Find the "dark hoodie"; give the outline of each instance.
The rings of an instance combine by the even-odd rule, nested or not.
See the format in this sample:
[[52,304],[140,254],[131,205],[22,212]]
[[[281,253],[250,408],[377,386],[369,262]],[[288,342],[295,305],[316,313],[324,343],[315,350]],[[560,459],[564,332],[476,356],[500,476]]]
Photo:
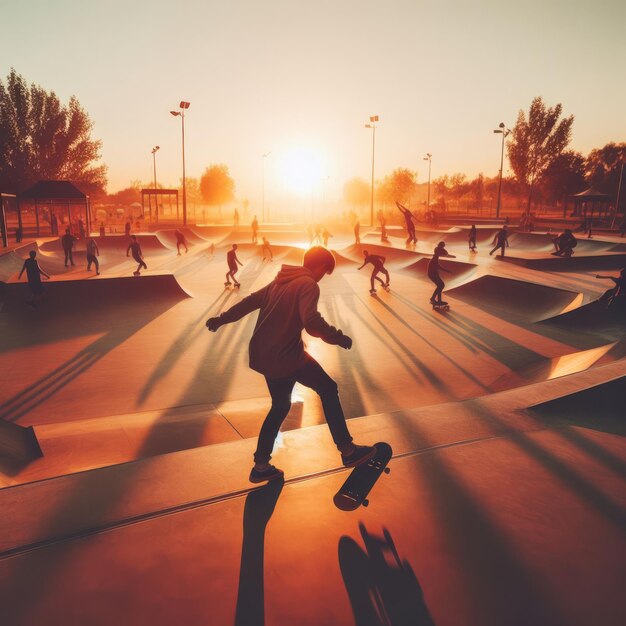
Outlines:
[[312,336],[322,338],[326,343],[338,345],[343,337],[343,333],[326,322],[317,310],[317,305],[320,293],[319,286],[308,269],[301,266],[283,265],[275,279],[265,287],[251,294],[219,316],[224,323],[235,322],[256,309],[260,309],[257,321],[249,346],[249,359],[250,367],[269,378],[281,378],[290,376],[308,361],[301,335],[303,329]]

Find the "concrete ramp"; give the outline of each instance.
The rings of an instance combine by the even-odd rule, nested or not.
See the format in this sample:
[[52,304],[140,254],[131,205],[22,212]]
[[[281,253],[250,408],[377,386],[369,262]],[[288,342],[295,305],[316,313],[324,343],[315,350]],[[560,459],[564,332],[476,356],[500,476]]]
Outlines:
[[[450,273],[441,272],[447,286],[453,287],[469,279],[475,273],[477,266],[473,264],[445,259],[440,259],[441,266],[448,270]],[[415,275],[420,278],[428,280],[427,274],[427,270],[429,262],[429,258],[420,258],[419,260],[401,269],[401,271]]]
[[445,293],[451,296],[502,317],[510,317],[530,322],[536,322],[559,314],[582,301],[582,295],[578,293],[517,280],[490,275],[486,275],[449,290]]
[[[109,235],[94,237],[95,240],[101,253],[108,252],[113,252],[125,254],[131,239],[125,235],[122,234],[118,235]],[[158,238],[156,234],[137,234],[136,237],[144,253],[151,252],[161,252],[168,249]],[[44,253],[48,253],[52,252],[62,254],[63,250],[60,239],[58,239],[38,244],[38,249]],[[80,240],[75,243],[73,250],[76,252],[86,252],[86,240]]]
[[14,471],[18,471],[22,467],[37,458],[43,455],[32,426],[25,427],[4,420],[0,420],[0,475],[3,473],[10,474]]
[[557,257],[547,253],[533,252],[519,253],[508,249],[506,257],[496,256],[497,260],[515,264],[531,269],[558,272],[600,270],[614,270],[626,267],[626,254],[609,252],[592,254],[579,254],[577,247],[573,257]]
[[618,336],[623,335],[626,330],[626,296],[618,299],[608,310],[605,303],[595,300],[587,304],[542,320],[544,323],[586,332],[610,334]]
[[[48,315],[82,311],[164,300],[181,300],[189,297],[177,281],[172,273],[126,277],[100,278],[44,282],[45,291],[39,308]],[[8,283],[0,282],[0,302],[2,306],[2,312],[12,316],[22,317],[31,310],[24,304],[30,294],[27,283]]]

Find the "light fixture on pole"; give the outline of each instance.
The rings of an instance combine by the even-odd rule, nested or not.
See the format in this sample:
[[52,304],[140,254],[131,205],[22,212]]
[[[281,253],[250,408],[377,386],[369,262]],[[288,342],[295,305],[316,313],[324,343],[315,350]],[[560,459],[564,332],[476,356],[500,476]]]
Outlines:
[[156,164],[156,153],[160,148],[160,146],[156,145],[158,146],[153,147],[152,151],[153,159],[153,164],[154,184],[154,188],[156,191],[157,187]]
[[432,154],[428,152],[424,158],[423,156],[423,160],[427,160],[429,162],[428,171],[428,176],[427,207],[427,211],[431,210],[430,209],[430,202],[431,180],[431,164]]
[[493,130],[493,134],[502,134],[501,162],[500,166],[499,175],[498,196],[497,200],[496,213],[496,219],[499,219],[500,215],[501,203],[501,190],[502,186],[503,164],[504,142],[505,139],[511,131],[506,128],[505,124],[501,122],[498,129]]
[[262,221],[265,222],[265,159],[271,154],[271,150],[266,153],[263,153],[262,158]]
[[182,138],[182,158],[183,178],[182,182],[183,190],[183,224],[187,226],[187,216],[186,193],[186,185],[185,162],[185,143],[184,120],[184,114],[191,104],[185,101],[181,101],[179,105],[181,111],[169,111],[174,116],[181,116]]
[[370,124],[366,124],[365,127],[372,129],[372,162],[371,185],[371,199],[370,216],[371,226],[375,225],[374,224],[374,184],[375,150],[375,135],[376,125],[375,123],[379,121],[379,116],[378,115],[374,116],[370,116]]

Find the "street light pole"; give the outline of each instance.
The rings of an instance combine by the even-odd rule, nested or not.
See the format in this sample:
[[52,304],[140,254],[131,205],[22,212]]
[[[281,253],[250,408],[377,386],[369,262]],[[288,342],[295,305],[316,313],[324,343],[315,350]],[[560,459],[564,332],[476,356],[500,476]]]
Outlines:
[[365,127],[372,129],[372,159],[371,182],[371,201],[370,216],[371,226],[374,227],[374,182],[375,160],[375,134],[376,126],[375,122],[379,122],[379,116],[377,115],[375,116],[370,116],[370,124],[366,124]]
[[157,187],[156,164],[156,152],[161,148],[158,146],[156,146],[152,149],[153,161],[154,184],[154,188],[156,191]]
[[501,161],[499,173],[499,177],[498,194],[496,210],[496,219],[499,219],[500,215],[501,205],[501,191],[502,187],[503,165],[504,141],[505,139],[511,131],[505,127],[505,125],[502,121],[499,125],[499,129],[493,131],[494,134],[502,134]]
[[427,208],[426,210],[429,211],[430,209],[430,205],[431,177],[431,164],[432,154],[428,152],[424,158],[423,156],[423,160],[427,160],[429,162],[428,175]]
[[262,155],[262,221],[265,222],[265,165],[265,159],[271,154],[271,150]]
[[169,111],[174,116],[181,116],[182,142],[182,162],[183,178],[182,182],[183,192],[183,224],[187,226],[187,214],[186,191],[185,153],[185,143],[184,120],[184,116],[185,110],[189,108],[190,103],[182,100],[179,105],[181,111]]

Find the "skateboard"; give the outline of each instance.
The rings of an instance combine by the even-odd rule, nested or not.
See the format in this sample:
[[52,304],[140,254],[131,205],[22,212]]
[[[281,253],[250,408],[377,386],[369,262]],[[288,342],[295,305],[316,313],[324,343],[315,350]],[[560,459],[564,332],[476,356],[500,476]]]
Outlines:
[[433,308],[433,310],[440,311],[449,311],[450,309],[450,305],[446,302],[438,303],[434,303],[430,302]]
[[[231,283],[229,282],[225,282],[224,285],[227,289],[228,288],[231,286]],[[233,288],[238,288],[241,286],[240,283],[234,283]]]
[[393,454],[391,446],[385,442],[375,443],[376,455],[368,462],[354,468],[333,499],[336,507],[344,511],[356,510],[361,504],[366,508],[369,504],[367,497],[382,473],[388,474],[391,470],[387,466]]

